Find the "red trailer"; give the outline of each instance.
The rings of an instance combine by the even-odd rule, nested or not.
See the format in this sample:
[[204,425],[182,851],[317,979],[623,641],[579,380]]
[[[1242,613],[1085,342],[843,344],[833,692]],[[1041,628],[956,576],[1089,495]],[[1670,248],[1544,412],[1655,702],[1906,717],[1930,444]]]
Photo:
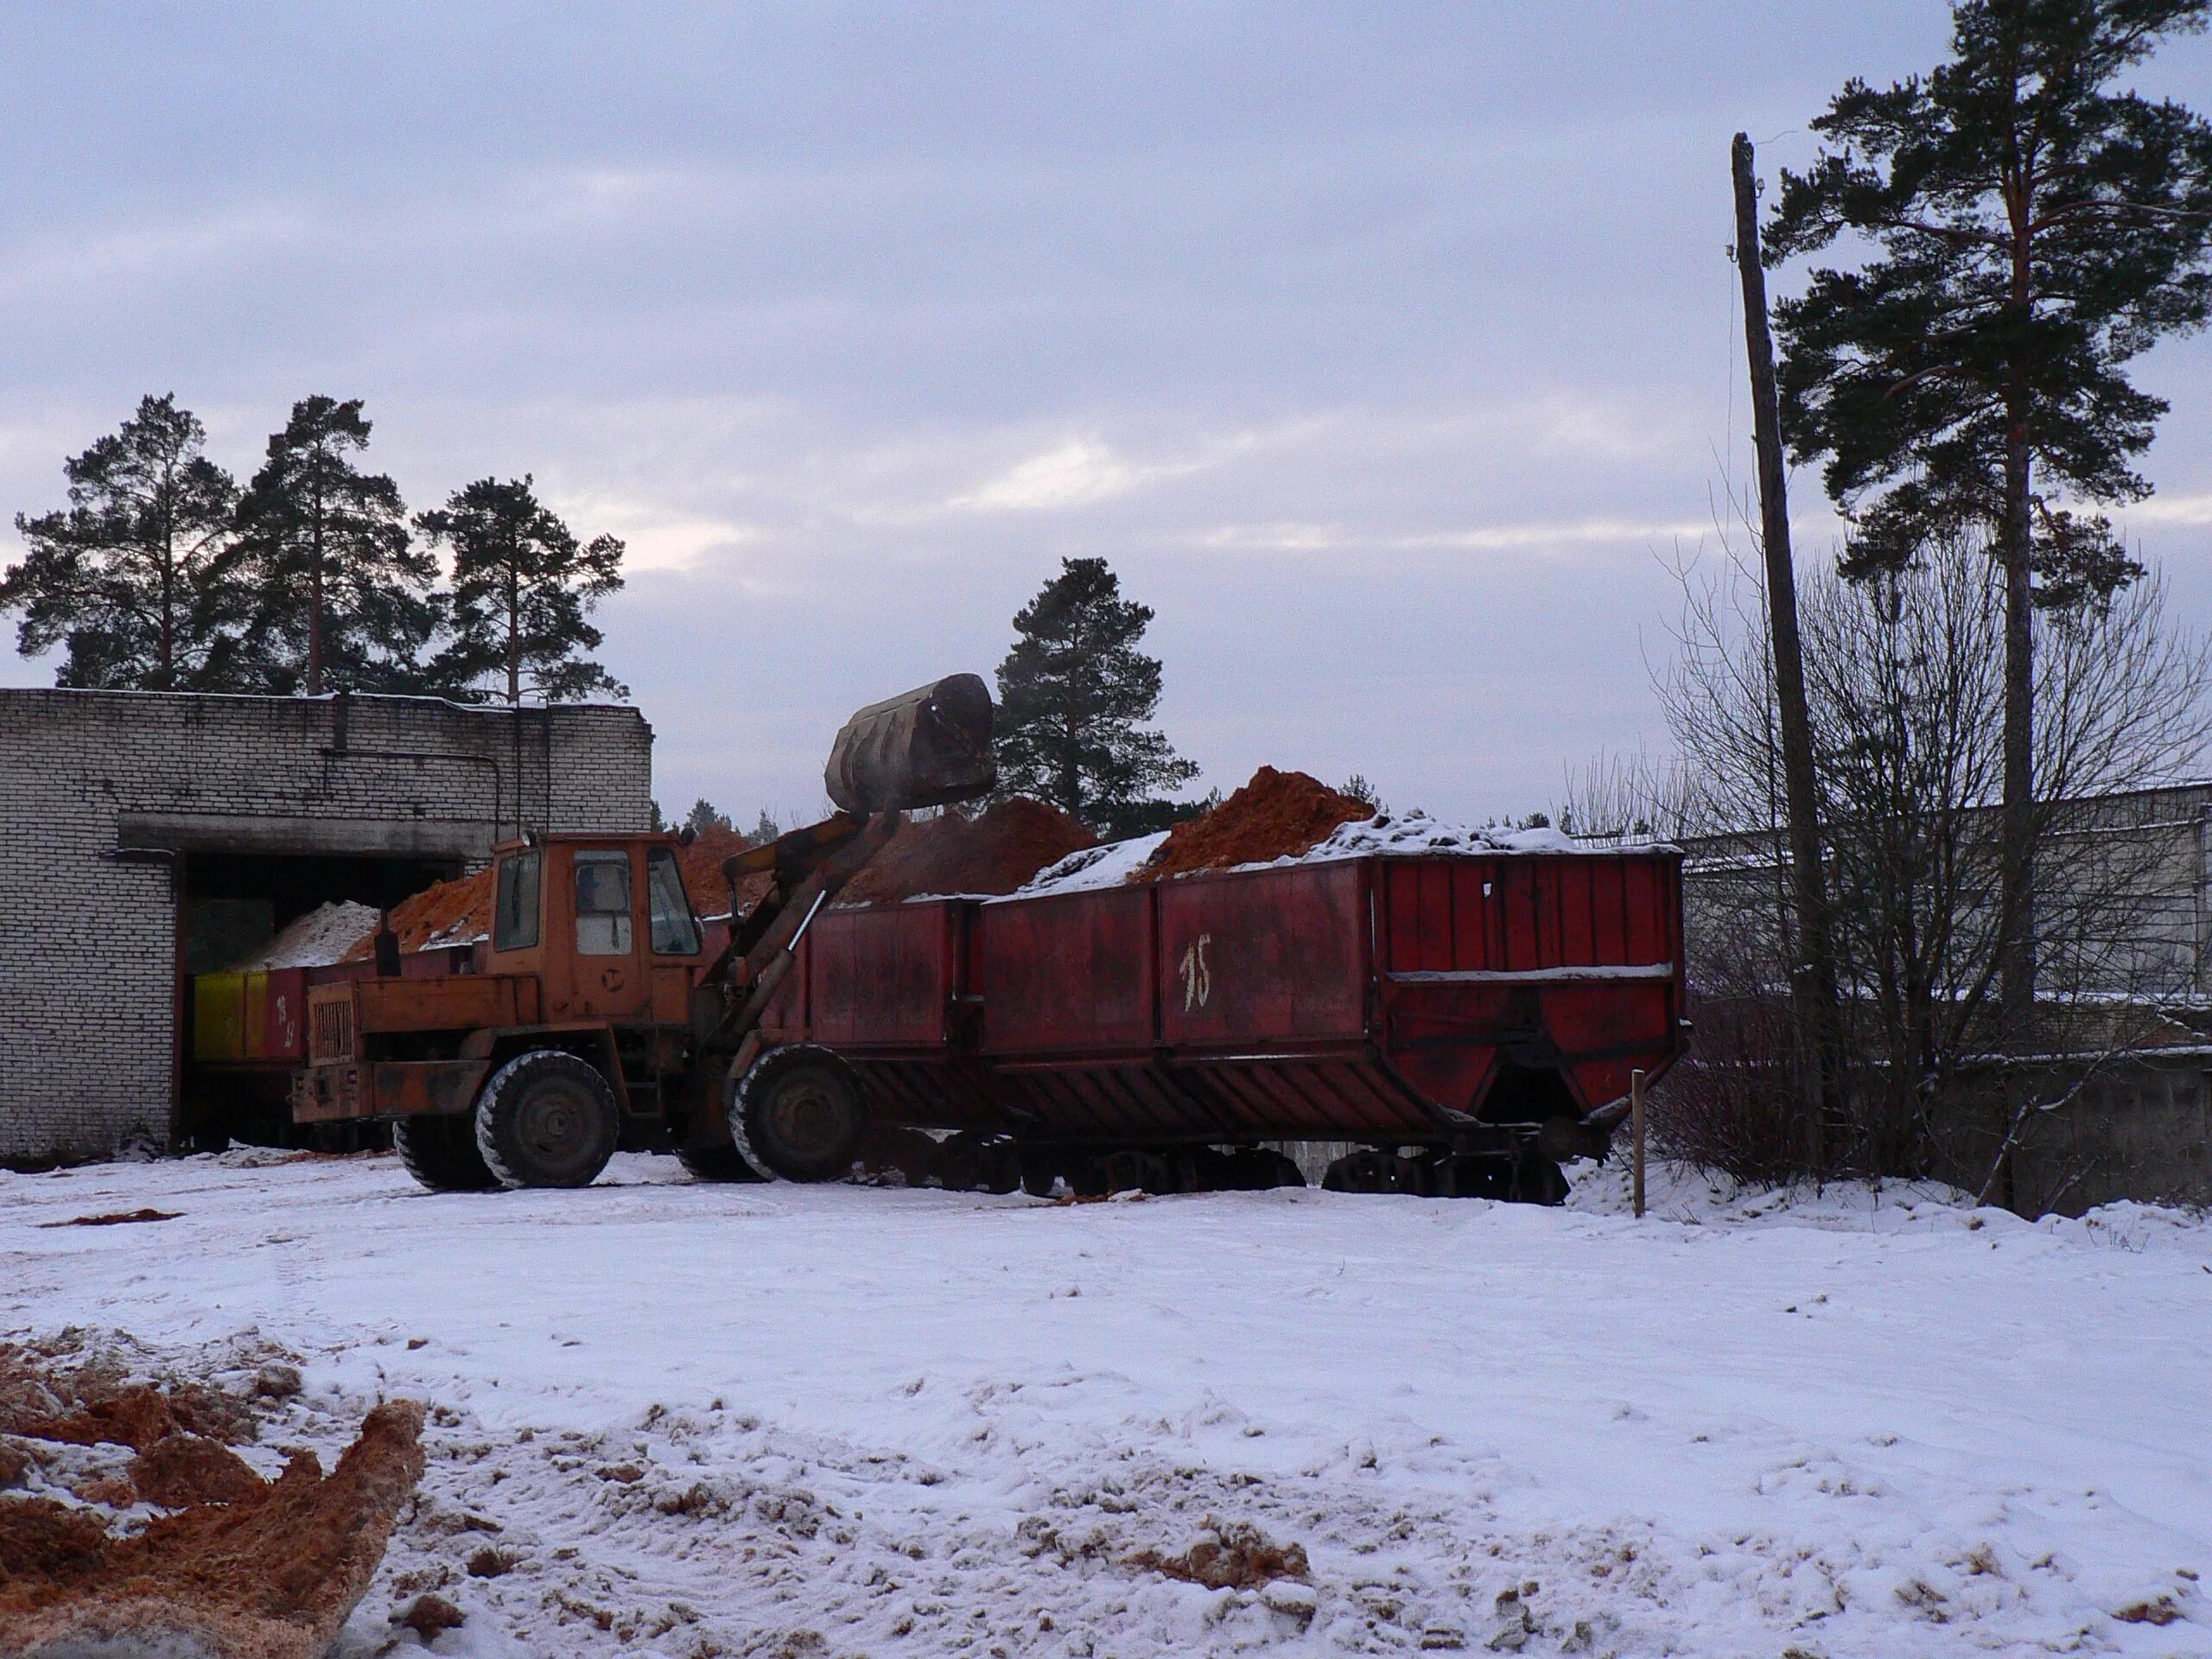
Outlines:
[[1637,1068],[1656,1078],[1684,1045],[1680,855],[1665,849],[1604,853],[1382,855],[1004,899],[948,899],[821,913],[802,938],[796,965],[762,1024],[770,1058],[800,1046],[832,1052],[875,1123],[956,1132],[940,1156],[993,1185],[1075,1186],[1268,1184],[1286,1161],[1256,1150],[1263,1141],[1351,1141],[1362,1148],[1332,1166],[1332,1185],[1554,1198],[1565,1191],[1556,1165],[1573,1154],[1602,1154]]

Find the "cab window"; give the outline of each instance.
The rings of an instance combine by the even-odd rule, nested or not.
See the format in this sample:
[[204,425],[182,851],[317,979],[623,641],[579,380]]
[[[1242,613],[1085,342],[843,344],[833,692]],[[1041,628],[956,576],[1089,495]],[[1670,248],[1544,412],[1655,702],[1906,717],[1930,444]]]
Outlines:
[[501,859],[498,868],[493,949],[505,950],[533,948],[539,942],[542,853],[535,849]]
[[580,955],[596,956],[630,955],[633,947],[631,897],[630,859],[627,852],[580,850],[574,855],[573,869],[575,901],[575,950]]
[[688,900],[677,857],[666,846],[649,849],[647,867],[652,948],[657,955],[693,955],[700,950],[699,932]]

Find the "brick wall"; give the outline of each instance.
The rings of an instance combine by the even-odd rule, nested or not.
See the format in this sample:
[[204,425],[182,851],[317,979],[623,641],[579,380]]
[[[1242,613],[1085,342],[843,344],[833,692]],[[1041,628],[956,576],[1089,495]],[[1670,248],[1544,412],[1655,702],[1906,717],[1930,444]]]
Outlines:
[[634,709],[594,705],[518,710],[463,707],[433,699],[347,696],[313,699],[0,689],[0,1159],[103,1155],[134,1141],[162,1147],[170,1133],[175,1056],[177,859],[202,852],[389,856],[480,862],[494,842],[527,830],[628,831],[648,827],[652,731]]

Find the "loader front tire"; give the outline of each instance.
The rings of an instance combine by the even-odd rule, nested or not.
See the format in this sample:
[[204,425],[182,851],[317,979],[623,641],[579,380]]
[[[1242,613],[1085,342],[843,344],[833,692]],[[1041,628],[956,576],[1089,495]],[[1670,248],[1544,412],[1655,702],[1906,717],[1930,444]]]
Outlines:
[[859,1154],[868,1123],[858,1088],[848,1068],[828,1051],[798,1046],[772,1051],[759,1058],[737,1084],[728,1116],[734,1141],[747,1162],[766,1179],[821,1183],[848,1176]]
[[555,1049],[524,1052],[501,1066],[486,1083],[475,1108],[474,1140],[486,1169],[505,1187],[573,1188],[588,1185],[598,1177],[616,1148],[620,1120],[613,1093],[599,1071],[577,1056]]
[[402,1118],[393,1124],[394,1143],[405,1169],[421,1185],[433,1192],[449,1192],[493,1191],[501,1185],[485,1163],[475,1144],[474,1121],[467,1115],[441,1115]]

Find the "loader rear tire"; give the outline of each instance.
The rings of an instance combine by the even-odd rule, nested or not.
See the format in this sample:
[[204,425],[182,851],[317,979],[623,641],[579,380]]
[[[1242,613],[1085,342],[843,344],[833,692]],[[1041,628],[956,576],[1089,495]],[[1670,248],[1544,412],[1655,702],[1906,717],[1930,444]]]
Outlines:
[[859,1090],[848,1068],[830,1052],[797,1045],[761,1056],[738,1084],[728,1116],[734,1144],[747,1162],[766,1179],[809,1183],[836,1180],[850,1174],[868,1126]]
[[474,1138],[486,1169],[506,1188],[570,1188],[588,1186],[598,1177],[615,1150],[621,1123],[613,1095],[599,1071],[577,1056],[558,1050],[537,1050],[522,1054],[500,1067],[486,1084],[475,1109]]
[[435,1192],[494,1191],[501,1185],[485,1163],[475,1144],[474,1122],[466,1115],[441,1115],[403,1118],[393,1124],[393,1140],[404,1168],[421,1185]]

